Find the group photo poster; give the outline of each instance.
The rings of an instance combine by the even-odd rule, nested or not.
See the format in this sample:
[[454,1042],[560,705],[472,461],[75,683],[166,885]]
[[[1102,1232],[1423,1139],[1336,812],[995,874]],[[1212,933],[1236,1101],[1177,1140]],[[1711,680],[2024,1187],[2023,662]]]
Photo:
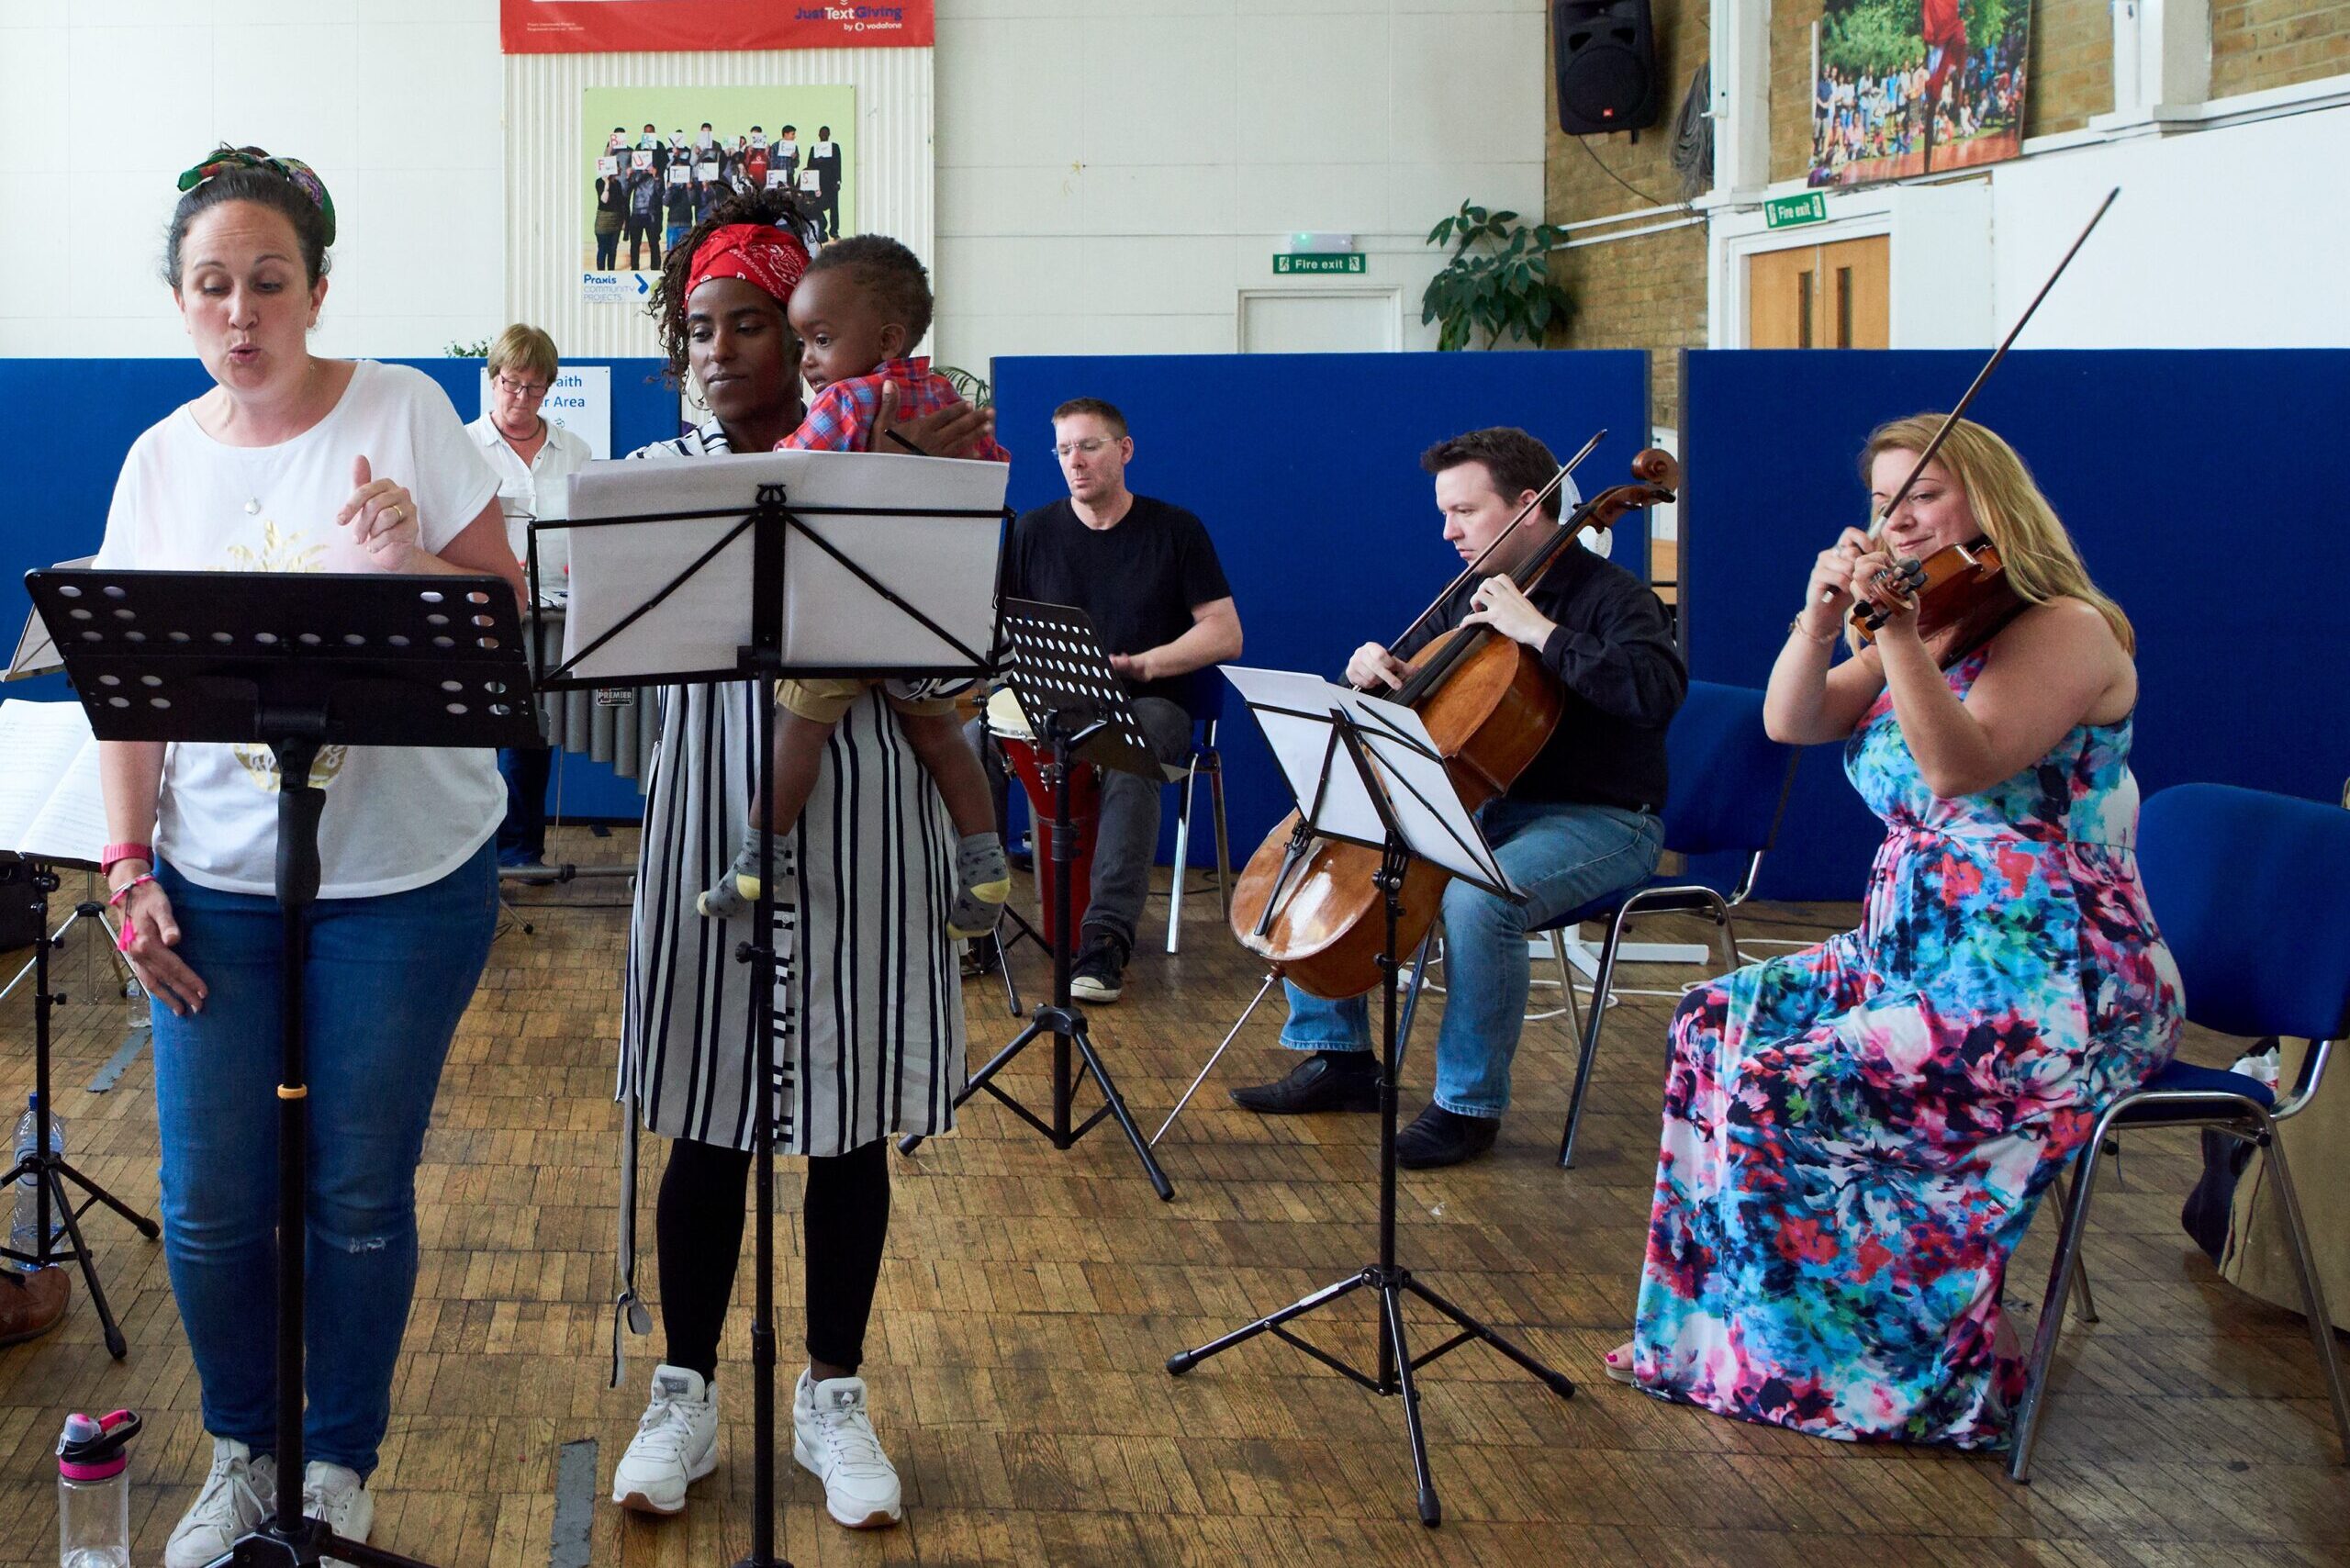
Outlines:
[[582,256],[585,297],[592,301],[641,302],[648,297],[666,257],[699,220],[731,194],[763,189],[790,193],[798,231],[811,250],[855,230],[855,89],[845,85],[779,87],[589,88],[582,94],[583,184],[588,196]]
[[796,0],[500,0],[500,42],[506,54],[636,51],[723,51],[859,47],[931,47],[934,35],[934,0],[902,0],[887,4],[800,3]]
[[2004,161],[2020,156],[2025,109],[2031,0],[1827,0],[1823,18],[1815,26],[1810,186],[1861,185]]

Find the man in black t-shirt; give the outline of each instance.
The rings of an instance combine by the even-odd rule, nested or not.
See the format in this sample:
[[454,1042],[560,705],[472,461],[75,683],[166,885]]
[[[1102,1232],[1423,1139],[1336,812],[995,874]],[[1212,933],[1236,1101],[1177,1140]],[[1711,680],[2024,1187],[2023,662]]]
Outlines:
[[[1543,443],[1521,430],[1496,427],[1452,438],[1423,454],[1445,522],[1444,536],[1466,563],[1507,533],[1473,578],[1449,596],[1421,633],[1390,649],[1366,643],[1348,664],[1348,681],[1379,691],[1401,684],[1404,660],[1455,625],[1474,621],[1533,649],[1562,689],[1563,713],[1552,736],[1507,792],[1481,810],[1479,822],[1511,882],[1528,898],[1522,907],[1456,879],[1444,893],[1446,1005],[1438,1036],[1433,1100],[1396,1141],[1399,1164],[1416,1169],[1455,1164],[1490,1149],[1508,1101],[1510,1067],[1521,1031],[1530,980],[1527,932],[1593,900],[1635,888],[1651,875],[1662,844],[1659,812],[1666,794],[1665,729],[1686,692],[1686,673],[1657,596],[1634,575],[1572,542],[1530,590],[1521,591],[1509,574],[1553,533],[1561,508],[1556,496],[1512,532],[1510,523],[1555,473],[1556,462]],[[1291,988],[1282,1046],[1311,1054],[1281,1081],[1232,1091],[1236,1103],[1266,1114],[1376,1109],[1377,1071],[1364,998],[1327,1001]]]
[[[1181,705],[1193,672],[1239,656],[1243,638],[1237,609],[1206,530],[1191,511],[1127,490],[1124,473],[1135,449],[1121,411],[1102,399],[1082,398],[1063,404],[1054,411],[1055,445],[1070,496],[1018,518],[1006,566],[1007,596],[1083,608],[1126,687],[1140,725],[1162,763],[1181,763],[1192,752],[1192,719]],[[1162,784],[1107,768],[1102,776],[1090,902],[1083,913],[1071,990],[1080,1002],[1111,1002],[1120,996],[1159,832]],[[1002,786],[1002,759],[975,723],[968,732],[992,778]]]

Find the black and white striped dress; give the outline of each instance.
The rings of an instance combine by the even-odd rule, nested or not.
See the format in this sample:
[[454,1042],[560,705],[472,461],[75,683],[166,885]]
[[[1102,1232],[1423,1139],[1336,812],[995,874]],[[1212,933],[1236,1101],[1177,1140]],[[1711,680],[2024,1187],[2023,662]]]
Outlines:
[[[878,691],[869,691],[835,727],[814,792],[790,843],[795,870],[778,876],[778,949],[788,959],[778,991],[775,1111],[778,1152],[832,1157],[900,1132],[934,1135],[952,1126],[951,1099],[964,1081],[965,1041],[958,965],[946,932],[955,838],[944,804]],[[747,1092],[755,1051],[751,969],[733,957],[744,925],[701,918],[693,901],[726,869],[742,844],[757,778],[757,684],[663,688],[660,735],[651,772],[628,960],[618,1097],[636,1104],[651,1132],[741,1149],[752,1147],[754,1103]],[[717,455],[731,450],[714,420],[688,435],[631,454],[646,460]]]

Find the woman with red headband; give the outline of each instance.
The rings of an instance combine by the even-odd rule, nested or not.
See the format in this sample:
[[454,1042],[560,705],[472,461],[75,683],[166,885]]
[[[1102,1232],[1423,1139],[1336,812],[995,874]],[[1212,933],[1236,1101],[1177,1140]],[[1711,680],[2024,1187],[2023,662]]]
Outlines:
[[[788,1030],[778,1028],[774,1113],[778,1152],[809,1157],[802,1210],[808,1361],[793,1395],[794,1457],[824,1483],[829,1514],[849,1528],[886,1528],[901,1516],[900,1483],[867,1417],[860,1363],[890,1214],[886,1138],[946,1130],[964,1072],[960,979],[946,929],[954,837],[928,775],[913,761],[878,692],[869,692],[837,726],[778,892],[796,924]],[[668,1515],[685,1507],[688,1484],[716,1469],[719,1419],[714,1386],[720,1339],[741,1249],[752,1148],[753,972],[695,912],[695,898],[731,865],[747,827],[762,685],[744,682],[666,689],[632,912],[620,1091],[647,1128],[672,1140],[656,1206],[656,1249],[666,1351],[636,1436],[614,1470],[613,1500],[637,1512]],[[789,194],[759,192],[727,201],[673,251],[652,304],[675,381],[691,375],[714,416],[688,434],[632,454],[660,461],[769,451],[804,419],[798,342],[784,309],[809,261],[800,241],[776,226],[792,216]],[[926,452],[958,453],[991,430],[991,417],[960,406],[895,428]]]

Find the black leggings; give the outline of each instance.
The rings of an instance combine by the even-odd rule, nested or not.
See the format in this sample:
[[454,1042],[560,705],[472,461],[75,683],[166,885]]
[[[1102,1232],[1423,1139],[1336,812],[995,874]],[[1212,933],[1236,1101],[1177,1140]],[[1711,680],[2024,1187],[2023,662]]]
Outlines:
[[[673,1140],[656,1206],[656,1249],[667,1363],[694,1370],[707,1380],[715,1378],[720,1339],[742,1249],[752,1153],[681,1139]],[[802,1264],[807,1351],[812,1360],[854,1371],[859,1366],[888,1226],[890,1190],[885,1141],[875,1141],[845,1155],[809,1159],[802,1216],[806,1242]]]

